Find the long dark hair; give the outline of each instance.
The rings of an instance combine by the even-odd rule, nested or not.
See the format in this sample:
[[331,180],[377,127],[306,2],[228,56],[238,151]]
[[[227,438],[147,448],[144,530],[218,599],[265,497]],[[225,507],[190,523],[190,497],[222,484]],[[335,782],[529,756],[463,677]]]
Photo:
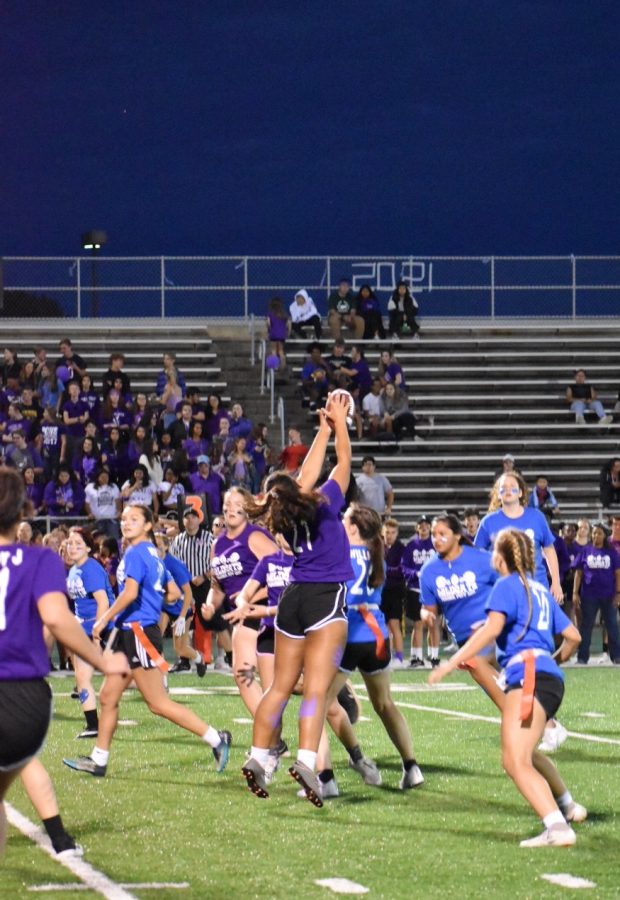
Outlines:
[[384,557],[384,542],[382,536],[382,523],[379,514],[369,507],[354,503],[349,506],[347,513],[349,521],[357,527],[370,552],[371,568],[368,579],[369,586],[373,588],[378,587],[385,582]]
[[473,543],[467,534],[463,531],[463,524],[457,516],[451,513],[443,512],[434,517],[431,523],[431,527],[437,524],[441,523],[447,526],[454,534],[459,536],[459,545],[472,546]]
[[21,520],[25,505],[27,501],[25,487],[22,476],[15,470],[1,465],[0,470],[0,533],[4,534],[12,529]]
[[267,477],[264,487],[264,496],[260,501],[250,497],[246,502],[246,510],[249,521],[259,520],[274,534],[292,531],[302,521],[309,525],[314,522],[319,504],[323,501],[323,496],[319,491],[303,492],[294,478],[283,472],[275,472]]
[[146,524],[150,524],[151,528],[148,533],[151,541],[156,546],[155,533],[155,517],[152,510],[142,504],[130,504],[124,508],[129,508],[129,506],[134,509],[140,510],[142,514]]

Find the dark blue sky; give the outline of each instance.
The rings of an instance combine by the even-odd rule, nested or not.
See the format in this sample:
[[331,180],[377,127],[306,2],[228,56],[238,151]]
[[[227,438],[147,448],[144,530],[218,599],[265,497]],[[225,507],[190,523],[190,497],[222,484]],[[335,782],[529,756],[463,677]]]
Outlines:
[[80,232],[96,226],[109,232],[109,254],[470,253],[614,253],[620,233],[619,187],[620,4],[601,0],[387,0],[378,3],[316,0],[309,3],[227,0],[106,0],[98,4],[61,0],[9,0],[0,10],[0,107],[2,121],[0,255],[71,254],[78,251]]

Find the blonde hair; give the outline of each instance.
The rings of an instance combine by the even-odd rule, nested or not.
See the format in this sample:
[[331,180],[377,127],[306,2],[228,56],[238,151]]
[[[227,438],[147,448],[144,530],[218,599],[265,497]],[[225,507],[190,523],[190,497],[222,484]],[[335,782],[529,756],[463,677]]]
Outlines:
[[513,478],[516,482],[520,490],[520,502],[522,506],[526,507],[528,503],[529,491],[526,483],[522,476],[517,472],[512,472],[504,473],[496,479],[489,494],[489,503],[488,512],[494,512],[501,508],[501,501],[499,492],[500,484],[503,478]]
[[533,602],[528,577],[534,575],[535,565],[535,555],[533,542],[525,532],[512,528],[508,528],[500,531],[495,540],[494,549],[504,560],[509,571],[518,575],[524,587],[528,601],[528,615],[526,623],[521,633],[517,639],[517,642],[523,639],[529,628],[533,613]]

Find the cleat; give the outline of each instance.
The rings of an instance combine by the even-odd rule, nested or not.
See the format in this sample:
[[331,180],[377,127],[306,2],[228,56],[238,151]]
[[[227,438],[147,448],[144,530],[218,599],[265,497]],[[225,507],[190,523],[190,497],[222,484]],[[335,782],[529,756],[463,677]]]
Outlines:
[[307,766],[298,760],[287,770],[292,777],[302,787],[305,798],[311,802],[316,808],[321,808],[323,805],[321,784],[316,774]]
[[565,820],[570,823],[580,823],[586,820],[588,815],[587,809],[581,804],[573,802],[567,810],[563,812]]
[[576,834],[568,824],[557,824],[547,829],[537,836],[520,842],[520,847],[525,848],[552,847],[562,847],[571,846],[576,843]]
[[399,790],[405,790],[421,786],[425,780],[423,775],[418,765],[414,764],[408,771],[404,770],[399,785]]
[[70,693],[71,699],[79,699],[79,692],[76,685]]
[[339,797],[339,791],[338,786],[335,779],[333,778],[326,782],[320,782],[321,786],[321,793],[322,799],[331,799]]
[[280,739],[279,743],[275,749],[277,753],[279,758],[286,757],[290,757],[291,755],[288,746],[284,740]]
[[372,786],[380,786],[382,782],[381,774],[375,762],[368,758],[363,757],[360,761],[355,763],[349,758],[349,767],[355,770],[362,778],[365,784]]
[[555,727],[546,729],[542,740],[538,746],[538,749],[543,752],[552,753],[556,751],[566,740],[568,736],[567,730],[557,721]]
[[412,656],[409,663],[409,668],[415,668],[424,667],[424,661],[416,656]]
[[432,668],[436,668],[440,665],[440,661],[439,657],[429,657],[429,661],[431,665]]
[[80,756],[75,759],[63,759],[63,763],[70,768],[74,770],[87,773],[97,777],[103,777],[106,775],[107,765],[99,765],[89,756]]
[[77,739],[94,738],[98,737],[98,729],[92,729],[86,728],[77,735]]
[[183,672],[188,672],[191,670],[191,666],[188,660],[183,659],[177,661],[174,665],[169,668],[169,674],[177,674]]
[[220,739],[220,743],[216,748],[212,748],[213,753],[216,763],[216,771],[219,773],[223,772],[226,767],[229,758],[230,748],[232,741],[232,737],[229,731],[224,730],[218,732]]
[[204,678],[207,670],[207,665],[205,662],[203,657],[201,657],[201,661],[196,663],[196,673],[199,678]]
[[269,756],[264,768],[265,776],[265,782],[267,785],[271,784],[280,764],[280,756],[276,747],[269,750]]
[[83,847],[79,844],[73,842],[73,846],[70,846],[56,852],[56,859],[62,859],[79,858],[83,857],[84,853]]
[[265,771],[258,761],[250,757],[245,763],[241,770],[242,774],[246,780],[248,789],[256,796],[264,800],[269,797],[265,775]]

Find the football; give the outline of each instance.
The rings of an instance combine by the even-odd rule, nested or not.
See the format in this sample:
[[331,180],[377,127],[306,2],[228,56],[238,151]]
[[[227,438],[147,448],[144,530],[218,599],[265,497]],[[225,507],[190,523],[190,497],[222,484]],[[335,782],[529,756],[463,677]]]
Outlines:
[[354,420],[355,406],[355,402],[353,396],[346,390],[342,388],[339,388],[330,393],[332,397],[340,394],[344,395],[348,398],[349,404],[348,414],[346,420],[349,427],[353,425]]

